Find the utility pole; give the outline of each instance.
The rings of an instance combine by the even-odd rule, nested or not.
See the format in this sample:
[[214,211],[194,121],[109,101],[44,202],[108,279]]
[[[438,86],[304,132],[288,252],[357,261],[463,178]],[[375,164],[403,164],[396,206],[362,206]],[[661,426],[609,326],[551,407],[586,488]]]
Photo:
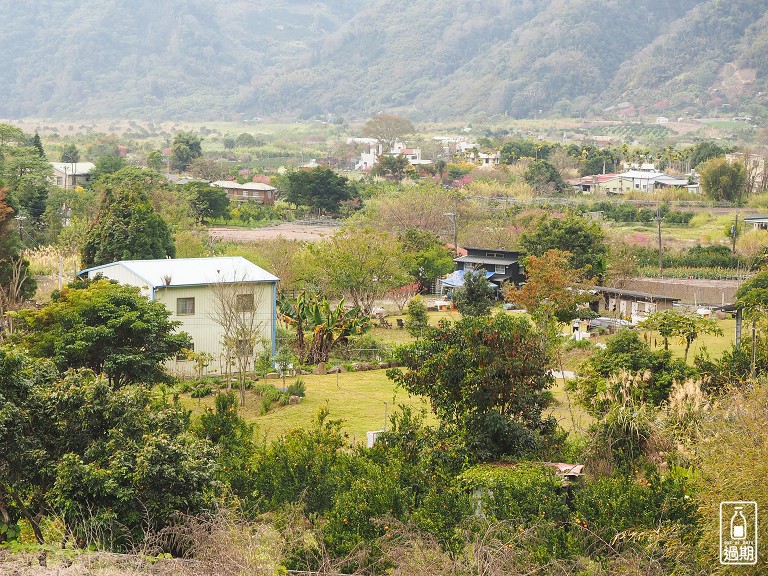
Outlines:
[[660,214],[660,208],[657,208],[657,215],[656,219],[658,226],[658,242],[659,264],[659,278],[663,280],[663,258],[662,241],[661,224],[662,218]]
[[458,258],[459,256],[458,248],[457,231],[456,213],[452,212],[448,212],[443,214],[444,216],[448,217],[451,222],[452,226],[453,236],[453,242],[454,246],[455,258]]

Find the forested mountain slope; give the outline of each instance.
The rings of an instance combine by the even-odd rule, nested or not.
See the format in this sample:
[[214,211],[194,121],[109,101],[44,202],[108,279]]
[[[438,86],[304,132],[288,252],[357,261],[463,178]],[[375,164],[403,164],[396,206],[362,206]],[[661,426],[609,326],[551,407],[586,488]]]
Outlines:
[[344,0],[310,1],[182,0],[120,2],[116,0],[50,0],[31,4],[0,0],[6,24],[0,32],[0,80],[5,92],[0,101],[0,116],[127,116],[208,118],[275,114],[364,116],[383,110],[398,110],[418,119],[445,119],[485,113],[515,116],[601,114],[606,109],[680,112],[759,115],[763,110],[768,49],[768,2],[764,0],[540,0],[454,1],[444,0]]

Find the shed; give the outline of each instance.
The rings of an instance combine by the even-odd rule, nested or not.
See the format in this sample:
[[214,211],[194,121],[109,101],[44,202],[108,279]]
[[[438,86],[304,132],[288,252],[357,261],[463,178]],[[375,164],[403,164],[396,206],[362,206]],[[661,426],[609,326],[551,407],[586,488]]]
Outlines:
[[[208,368],[209,373],[222,372],[226,358],[224,342],[225,336],[233,337],[233,323],[241,332],[250,325],[250,337],[263,342],[274,356],[276,344],[276,288],[279,278],[241,257],[215,257],[211,258],[193,258],[120,261],[83,270],[78,274],[92,279],[98,275],[129,285],[137,286],[151,300],[164,303],[171,313],[170,319],[181,323],[178,330],[191,334],[193,351],[211,354],[213,361]],[[188,359],[180,357],[169,362],[167,368],[173,373],[188,372],[190,367]]]
[[643,317],[660,310],[671,309],[675,303],[680,302],[680,298],[672,297],[656,294],[626,290],[618,288],[595,286],[592,291],[601,296],[598,300],[590,304],[590,308],[599,314],[614,315],[633,318]]

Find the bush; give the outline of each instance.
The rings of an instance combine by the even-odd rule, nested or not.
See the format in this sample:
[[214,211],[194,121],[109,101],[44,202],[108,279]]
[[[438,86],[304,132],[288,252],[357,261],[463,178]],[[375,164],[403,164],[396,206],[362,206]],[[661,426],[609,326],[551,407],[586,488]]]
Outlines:
[[377,338],[372,334],[368,333],[358,337],[350,338],[347,343],[342,346],[337,347],[334,351],[334,357],[347,363],[354,361],[376,362],[389,360],[392,356],[392,348]]
[[198,384],[191,390],[190,395],[193,398],[200,398],[208,396],[212,394],[212,389],[211,385],[207,384]]
[[416,337],[420,337],[429,327],[427,308],[421,296],[415,296],[407,303],[406,310],[407,320],[405,324],[406,329],[411,336]]
[[288,396],[295,396],[304,397],[306,388],[303,378],[297,378],[294,383],[289,385],[286,392],[287,392]]
[[622,404],[625,399],[657,406],[668,398],[674,380],[681,382],[695,375],[696,371],[680,359],[673,359],[671,352],[663,350],[652,350],[635,331],[623,330],[609,340],[606,349],[596,352],[579,367],[579,378],[568,383],[569,388],[575,390],[580,403],[594,414],[605,414],[614,404]]
[[561,482],[553,471],[537,463],[522,462],[518,464],[508,466],[490,465],[479,465],[468,469],[457,478],[458,483],[465,493],[470,494],[476,514],[503,520],[508,519],[518,520],[524,523],[534,522],[542,518],[557,521],[565,521],[570,514],[562,493]]
[[611,542],[618,533],[630,530],[656,530],[675,524],[682,530],[682,535],[694,538],[698,519],[698,511],[693,496],[695,484],[694,479],[688,470],[674,467],[668,475],[660,476],[656,470],[650,470],[646,476],[617,475],[590,481],[574,489],[574,521],[588,530],[595,536],[594,543],[602,547]]
[[548,560],[569,555],[571,540],[568,527],[570,512],[562,484],[553,471],[537,463],[524,462],[511,466],[480,465],[469,469],[458,477],[457,483],[469,497],[476,516],[491,519],[510,520],[522,531],[536,526],[543,522],[549,524],[543,540],[537,543],[537,556]]
[[[492,411],[485,414],[478,414],[467,419],[466,426],[466,439],[467,447],[475,453],[477,458],[482,461],[492,461],[504,456],[519,457],[535,455],[540,447],[539,433],[531,429],[507,416]],[[550,424],[549,429],[554,427],[551,422],[545,420],[543,426]]]
[[255,393],[261,398],[261,402],[262,414],[266,413],[271,409],[274,404],[288,404],[288,394],[282,392],[273,385],[265,382],[256,385],[254,388]]

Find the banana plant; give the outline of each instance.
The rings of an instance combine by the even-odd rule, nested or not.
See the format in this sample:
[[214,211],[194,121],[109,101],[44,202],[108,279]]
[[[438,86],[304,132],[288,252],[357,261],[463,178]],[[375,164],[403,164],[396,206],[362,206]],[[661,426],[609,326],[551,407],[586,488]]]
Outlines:
[[[346,308],[343,298],[336,306],[332,306],[326,297],[301,291],[294,300],[283,298],[278,302],[282,320],[296,329],[297,339],[297,351],[302,363],[314,364],[327,361],[331,353],[335,347],[346,342],[350,336],[363,334],[371,328],[370,316],[363,314],[360,307]],[[311,333],[311,341],[306,341]]]

